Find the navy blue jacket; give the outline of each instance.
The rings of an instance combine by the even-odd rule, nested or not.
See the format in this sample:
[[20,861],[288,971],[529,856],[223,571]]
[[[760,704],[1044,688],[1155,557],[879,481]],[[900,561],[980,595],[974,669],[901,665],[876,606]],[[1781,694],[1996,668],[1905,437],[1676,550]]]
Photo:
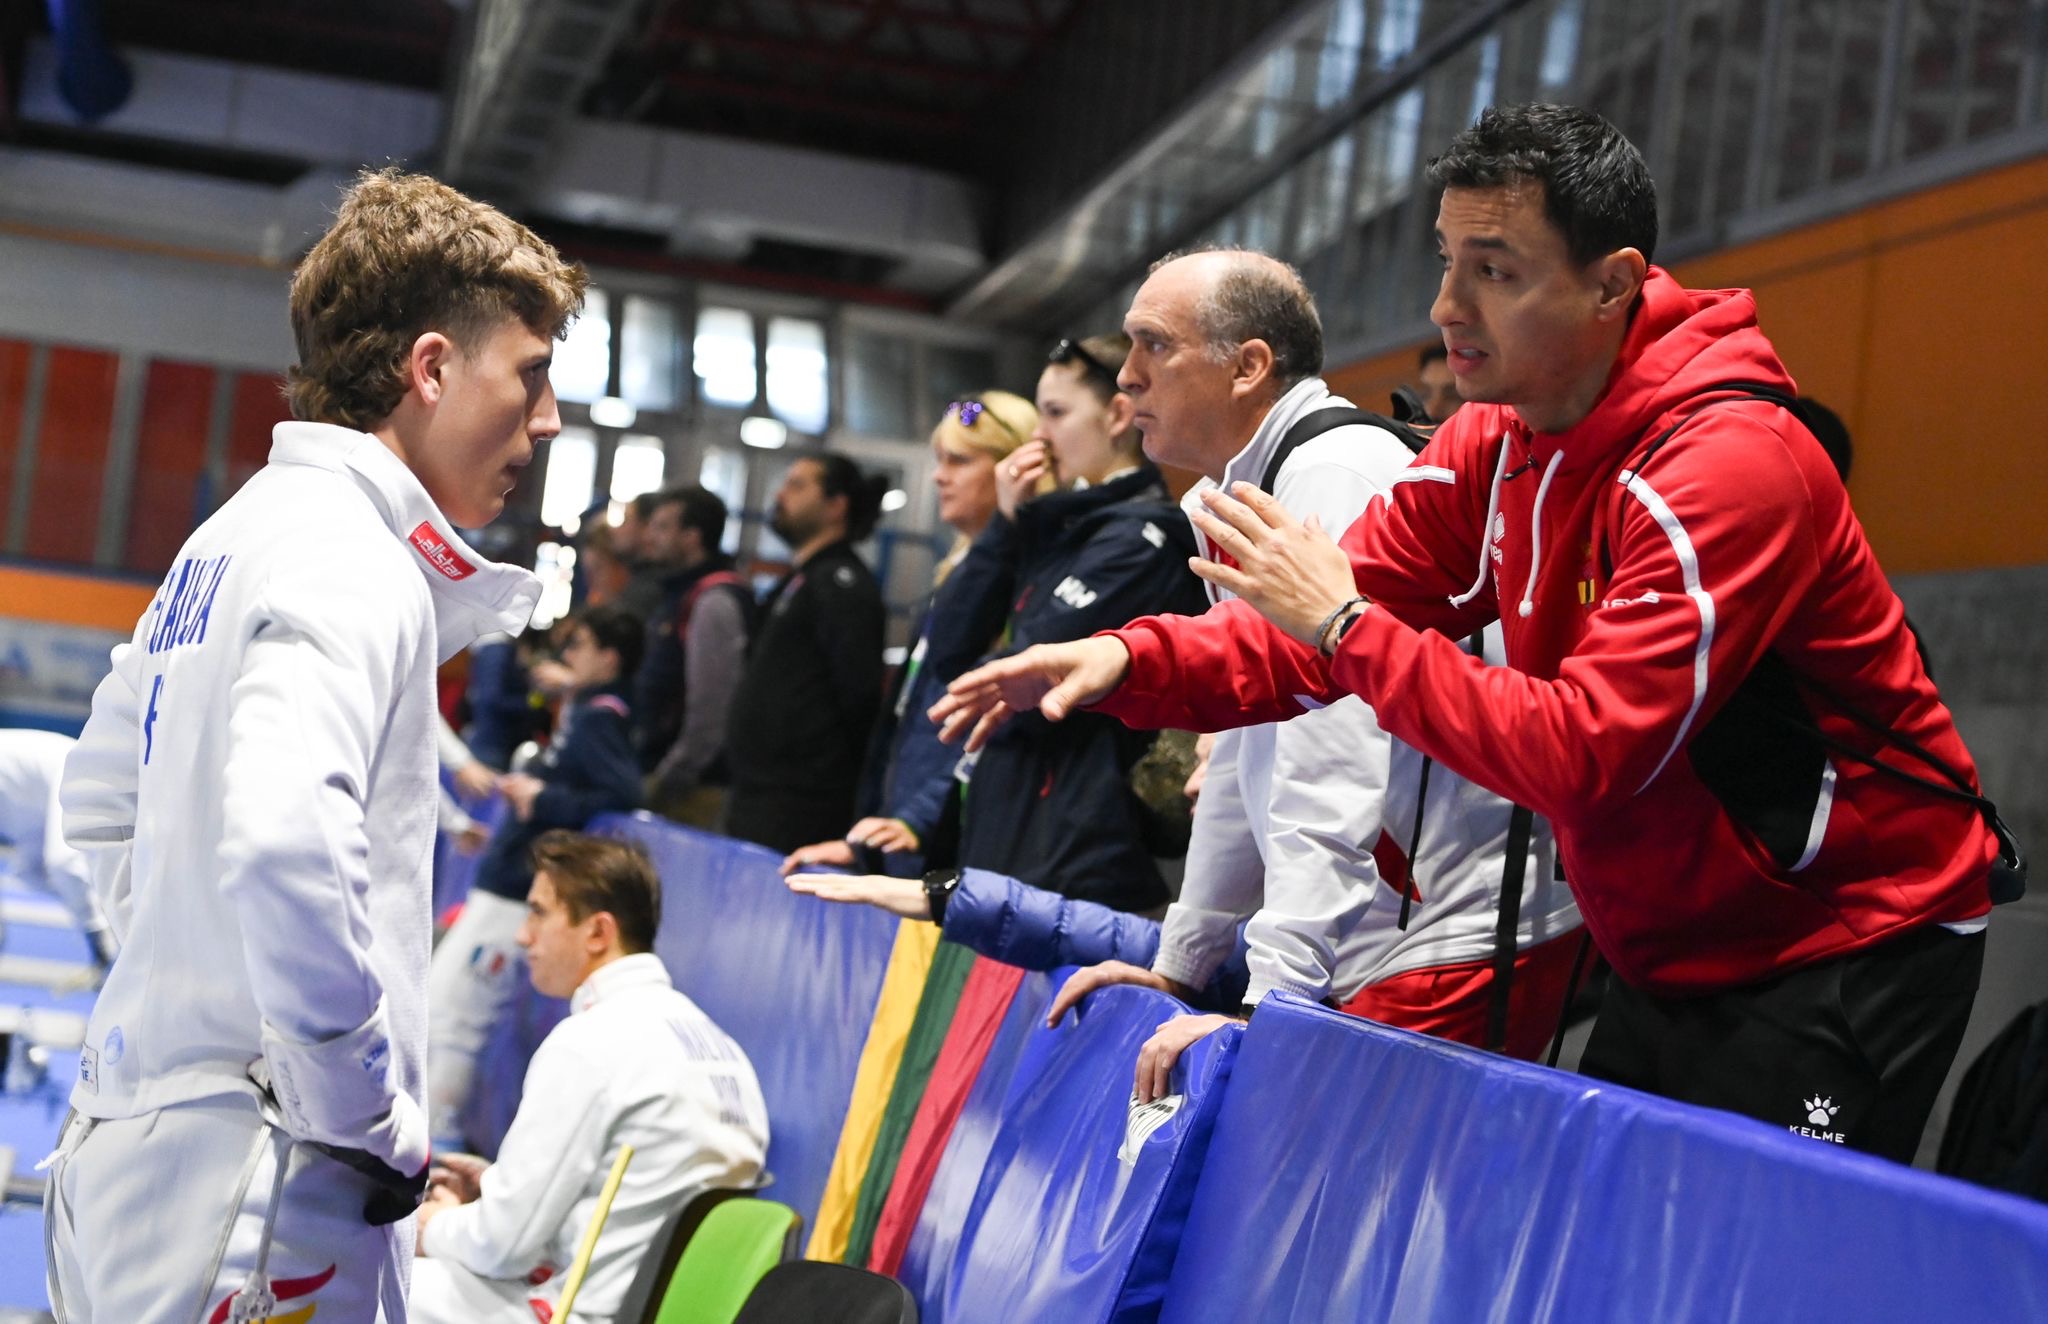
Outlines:
[[[1157,949],[1161,926],[1157,922],[1089,902],[1071,900],[1004,875],[977,869],[965,869],[945,909],[942,927],[944,938],[992,959],[1029,970],[1048,970],[1067,965],[1090,965],[1111,959],[1149,968]],[[1190,1001],[1199,1008],[1234,1012],[1240,1007],[1249,980],[1241,940],[1234,954]]]
[[964,595],[978,587],[975,578],[953,574],[936,588],[910,655],[898,673],[889,705],[885,707],[870,746],[859,813],[903,820],[919,836],[921,851],[885,854],[883,871],[899,876],[916,876],[929,868],[953,865],[957,849],[957,824],[952,813],[961,748],[941,742],[937,725],[925,714],[966,666],[979,658],[1001,627],[999,614],[980,650],[955,649],[954,655],[936,663],[930,654],[933,622],[977,611]]
[[534,706],[528,672],[519,660],[517,643],[502,635],[491,642],[477,644],[470,649],[470,669],[465,695],[470,718],[464,737],[474,757],[498,772],[506,769],[517,746],[544,733],[546,712]]
[[544,832],[559,828],[579,830],[600,813],[628,811],[638,806],[640,779],[629,706],[620,693],[625,681],[580,692],[569,701],[555,739],[527,771],[547,784],[535,799],[531,818],[523,823],[509,817],[492,839],[477,872],[475,886],[496,895],[524,902],[532,880],[531,844]]
[[[1014,523],[998,515],[976,540],[946,585],[962,606],[933,616],[926,665],[954,676],[976,661],[1009,616],[1003,654],[1039,643],[1075,640],[1156,613],[1201,614],[1208,602],[1186,562],[1197,550],[1185,515],[1167,499],[1157,469],[1146,463],[1137,470],[1084,490],[1053,493],[1020,507]],[[1151,816],[1130,788],[1129,769],[1152,745],[1152,733],[1132,731],[1111,717],[1083,712],[1052,724],[1035,712],[1016,715],[1000,728],[974,764],[962,812],[959,863],[1029,878],[1063,895],[1139,911],[1164,905],[1169,898],[1147,843]]]

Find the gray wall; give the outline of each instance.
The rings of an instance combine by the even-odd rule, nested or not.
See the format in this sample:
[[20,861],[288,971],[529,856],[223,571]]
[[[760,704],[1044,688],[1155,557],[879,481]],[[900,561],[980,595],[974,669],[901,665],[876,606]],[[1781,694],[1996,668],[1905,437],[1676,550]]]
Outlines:
[[1957,1078],[1994,1035],[2025,1006],[2048,998],[2048,821],[2048,784],[2041,775],[2048,749],[2048,565],[1900,578],[1894,583],[1927,648],[1936,681],[1976,761],[1984,787],[2036,862],[2030,894],[2019,903],[1997,908],[1988,934],[1984,978],[1967,1035],[1921,1152],[1922,1164],[1931,1162]]

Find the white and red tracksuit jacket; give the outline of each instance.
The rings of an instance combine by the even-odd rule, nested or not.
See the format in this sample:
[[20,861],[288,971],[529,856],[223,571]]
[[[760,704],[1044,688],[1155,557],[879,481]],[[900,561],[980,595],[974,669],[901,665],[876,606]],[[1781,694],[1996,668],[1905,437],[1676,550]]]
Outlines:
[[[1146,617],[1115,633],[1132,651],[1128,680],[1099,706],[1135,725],[1214,729],[1274,720],[1303,710],[1295,696],[1361,695],[1391,734],[1550,820],[1583,915],[1602,952],[1629,983],[1664,995],[1717,991],[1859,949],[1920,924],[1973,922],[1988,912],[1987,872],[1997,846],[1978,810],[1763,728],[1731,696],[1775,675],[1824,735],[1869,752],[1883,744],[1837,705],[1854,705],[1927,748],[1974,783],[1974,769],[1828,458],[1801,425],[1778,405],[1714,386],[1738,381],[1793,389],[1744,291],[1688,291],[1653,266],[1607,388],[1588,416],[1562,434],[1535,434],[1510,407],[1470,404],[1454,415],[1396,487],[1343,535],[1359,591],[1374,601],[1328,662],[1233,600],[1198,618]],[[1499,618],[1509,667],[1484,667],[1457,642]],[[1940,777],[1893,749],[1884,760],[1935,781]],[[1651,440],[1677,429],[1637,473]]]
[[[1244,1001],[1253,1006],[1272,990],[1348,1002],[1364,987],[1412,972],[1485,959],[1494,953],[1512,808],[1498,797],[1439,766],[1424,786],[1422,754],[1385,735],[1362,700],[1343,697],[1295,720],[1220,732],[1196,809],[1182,892],[1165,916],[1153,970],[1192,987],[1204,987],[1233,950],[1243,921],[1249,979]],[[1299,519],[1316,514],[1328,528],[1344,528],[1404,473],[1413,457],[1391,432],[1351,423],[1307,439],[1278,470],[1273,495]],[[1524,950],[1580,927],[1570,892],[1558,878],[1548,825],[1537,821],[1529,842],[1517,931]],[[1223,483],[1260,480],[1292,425],[1319,410],[1349,406],[1312,377],[1289,388],[1223,473]],[[1200,493],[1217,485],[1205,478],[1184,496],[1184,509],[1200,510]],[[1405,929],[1400,923],[1402,890],[1412,891],[1414,905]],[[1499,662],[1498,630],[1487,631],[1488,652]],[[1197,532],[1205,556],[1228,556]],[[1233,596],[1209,584],[1212,603]]]

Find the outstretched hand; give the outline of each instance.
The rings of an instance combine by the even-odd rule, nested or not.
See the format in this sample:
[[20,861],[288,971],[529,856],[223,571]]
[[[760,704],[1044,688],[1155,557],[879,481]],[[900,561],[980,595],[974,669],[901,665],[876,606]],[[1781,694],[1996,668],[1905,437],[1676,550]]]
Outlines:
[[799,874],[787,878],[787,884],[791,891],[834,902],[867,904],[906,919],[931,919],[930,904],[921,881],[880,875]]
[[1037,645],[1013,656],[989,662],[958,677],[927,714],[941,726],[941,740],[954,744],[965,734],[968,752],[979,750],[998,726],[1015,712],[1036,709],[1049,720],[1061,721],[1074,710],[1102,699],[1121,683],[1129,667],[1129,650],[1114,637],[1102,636],[1064,643]]
[[1305,524],[1295,519],[1275,498],[1249,483],[1237,482],[1228,496],[1219,488],[1206,489],[1200,494],[1204,510],[1193,513],[1193,523],[1237,563],[1235,567],[1191,557],[1190,568],[1201,578],[1239,596],[1284,633],[1312,648],[1320,646],[1315,634],[1331,613],[1357,593],[1349,559],[1313,514]]
[[1100,988],[1121,984],[1149,987],[1185,1000],[1192,994],[1187,986],[1145,968],[1121,961],[1111,960],[1078,970],[1059,989],[1049,1009],[1046,1024],[1055,1028],[1070,1009],[1074,1009],[1090,993]]

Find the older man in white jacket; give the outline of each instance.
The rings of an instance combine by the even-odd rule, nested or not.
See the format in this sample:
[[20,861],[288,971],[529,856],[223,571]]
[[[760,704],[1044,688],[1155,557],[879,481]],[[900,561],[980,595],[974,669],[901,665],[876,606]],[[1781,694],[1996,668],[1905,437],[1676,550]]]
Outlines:
[[525,1324],[551,1315],[563,1279],[623,1145],[635,1149],[574,1305],[578,1324],[610,1324],[667,1214],[707,1189],[751,1187],[762,1174],[770,1128],[756,1076],[742,1049],[672,983],[652,947],[659,924],[659,884],[645,855],[626,843],[557,830],[541,836],[534,848],[536,871],[517,941],[526,952],[531,981],[545,995],[570,998],[571,1014],[548,1034],[529,1064],[519,1108],[493,1165],[453,1155],[439,1165],[434,1190],[421,1210],[421,1235],[412,1302],[414,1324]]
[[428,1157],[422,1091],[435,789],[435,667],[478,635],[523,627],[539,594],[531,573],[483,561],[454,531],[494,519],[536,444],[561,426],[547,377],[553,342],[580,303],[585,277],[523,227],[427,178],[388,171],[361,179],[294,277],[290,308],[301,361],[290,384],[296,422],[278,425],[269,463],[194,533],[99,689],[62,789],[66,838],[91,856],[101,902],[125,919],[125,943],[95,1008],[46,1200],[51,1292],[61,1318],[76,1321],[403,1320],[415,1204]]
[[[1249,971],[1247,1007],[1276,990],[1329,1001],[1394,1024],[1476,1043],[1483,1033],[1512,810],[1505,801],[1424,759],[1383,732],[1368,705],[1350,696],[1291,721],[1218,733],[1197,807],[1182,894],[1168,912],[1151,971],[1113,962],[1076,974],[1052,1006],[1054,1018],[1103,983],[1142,982],[1179,993],[1204,986],[1230,954],[1243,922]],[[1192,254],[1160,264],[1135,298],[1125,325],[1135,347],[1119,381],[1135,401],[1149,454],[1205,475],[1182,501],[1192,515],[1204,490],[1238,481],[1268,486],[1286,509],[1340,531],[1394,485],[1427,477],[1395,434],[1365,422],[1320,379],[1321,335],[1314,306],[1293,270],[1258,253],[1225,251]],[[1554,1024],[1562,978],[1576,947],[1554,941],[1581,927],[1570,892],[1557,877],[1548,828],[1537,823],[1520,844],[1527,891],[1516,918],[1517,977],[1534,972],[1510,1013],[1509,1044],[1529,1057],[1545,1016]],[[1170,1022],[1141,1051],[1136,1088],[1145,1100],[1166,1094],[1170,1069],[1185,1046],[1222,1023],[1224,1017],[1189,1017]]]

